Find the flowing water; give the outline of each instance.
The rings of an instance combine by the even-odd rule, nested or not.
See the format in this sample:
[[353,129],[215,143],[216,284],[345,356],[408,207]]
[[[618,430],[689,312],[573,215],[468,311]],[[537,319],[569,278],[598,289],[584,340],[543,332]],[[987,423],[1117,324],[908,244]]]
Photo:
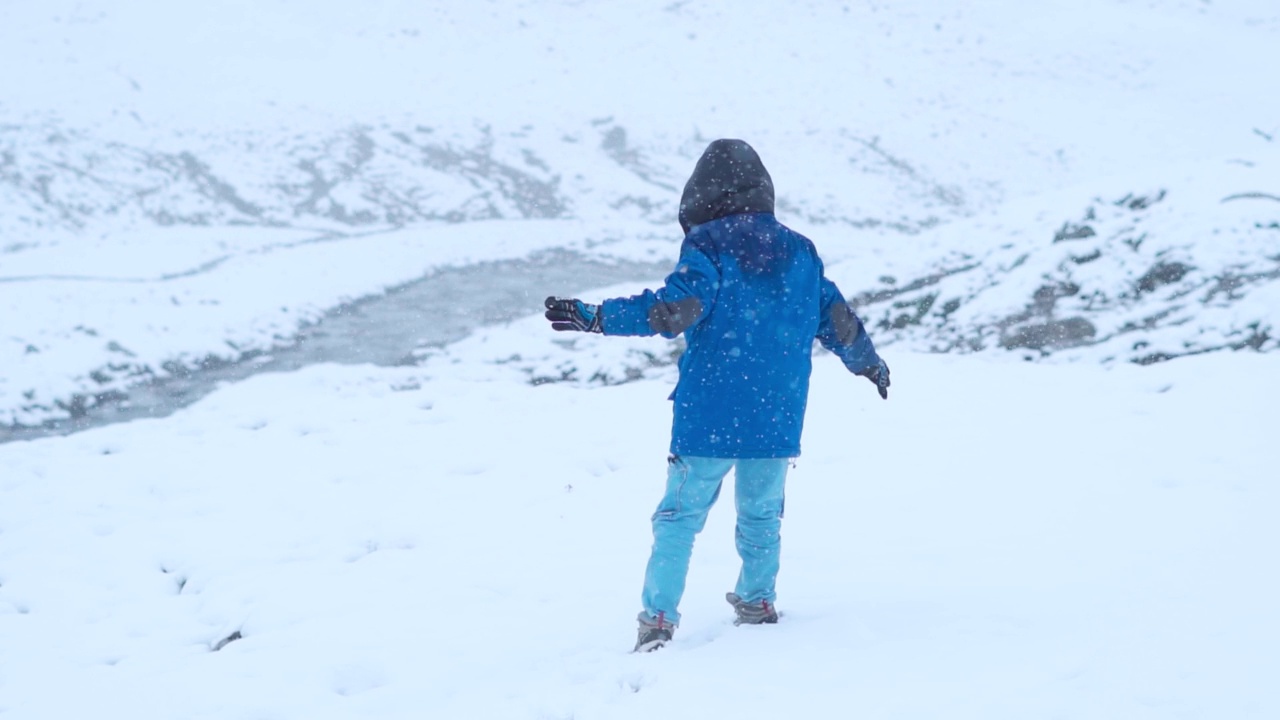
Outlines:
[[544,297],[590,287],[660,278],[670,271],[671,263],[601,262],[570,251],[553,251],[525,259],[488,262],[439,270],[426,277],[331,310],[322,319],[301,329],[293,344],[267,353],[252,352],[234,361],[208,363],[198,369],[176,373],[129,389],[91,407],[77,410],[72,418],[53,421],[37,426],[0,426],[0,443],[67,434],[116,422],[166,416],[201,399],[223,383],[238,381],[260,373],[290,371],[319,363],[397,365],[413,363],[413,350],[426,346],[440,346],[462,339],[479,326],[499,323],[540,312]]

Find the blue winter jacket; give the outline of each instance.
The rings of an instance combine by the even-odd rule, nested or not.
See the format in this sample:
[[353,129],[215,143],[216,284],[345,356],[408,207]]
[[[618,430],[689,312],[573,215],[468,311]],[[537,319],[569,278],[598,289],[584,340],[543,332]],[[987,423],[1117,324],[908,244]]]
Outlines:
[[[742,212],[743,207],[707,204],[702,213],[691,202],[701,198],[687,187],[680,220],[691,220],[675,270],[658,290],[604,301],[600,309],[603,333],[609,335],[676,337],[683,332],[688,346],[679,363],[679,379],[672,396],[674,412],[671,452],[680,455],[731,458],[781,458],[798,456],[809,383],[814,338],[840,358],[856,374],[874,368],[880,360],[863,326],[825,272],[812,242],[778,222],[772,212]],[[772,210],[772,185],[768,185],[768,208]]]

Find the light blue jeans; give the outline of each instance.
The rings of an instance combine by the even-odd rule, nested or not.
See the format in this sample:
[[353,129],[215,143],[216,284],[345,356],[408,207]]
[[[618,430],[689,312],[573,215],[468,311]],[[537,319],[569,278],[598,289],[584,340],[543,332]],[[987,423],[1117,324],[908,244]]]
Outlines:
[[645,577],[642,599],[644,610],[650,618],[662,617],[671,624],[679,624],[678,606],[684,591],[695,536],[703,529],[709,512],[719,496],[723,479],[731,469],[735,469],[735,497],[737,514],[736,545],[742,564],[735,592],[744,602],[755,603],[764,600],[774,603],[776,578],[779,570],[780,527],[784,509],[784,488],[789,459],[732,459],[673,456],[669,461],[666,491],[652,519],[654,542]]

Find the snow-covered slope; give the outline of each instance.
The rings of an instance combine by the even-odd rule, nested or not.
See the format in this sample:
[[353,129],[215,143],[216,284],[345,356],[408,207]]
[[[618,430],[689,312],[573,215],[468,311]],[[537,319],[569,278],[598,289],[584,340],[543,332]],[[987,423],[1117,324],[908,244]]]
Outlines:
[[[1280,538],[1268,416],[1280,391],[1271,357],[1212,355],[1152,366],[1036,365],[1007,360],[894,353],[895,384],[888,403],[829,355],[818,358],[802,456],[789,478],[779,602],[787,617],[777,627],[735,628],[723,596],[737,574],[730,501],[721,503],[698,542],[676,642],[656,655],[630,655],[652,512],[665,479],[669,376],[584,391],[567,383],[532,386],[514,364],[480,362],[484,343],[494,358],[526,343],[526,320],[416,368],[323,365],[234,385],[169,418],[116,425],[66,437],[0,445],[0,712],[14,720],[99,716],[135,718],[587,718],[826,717],[1070,718],[1273,717],[1279,713],[1277,579],[1268,569]],[[586,346],[560,357],[588,366]]]
[[1268,351],[1280,348],[1277,314],[1280,299],[1280,195],[1259,191],[1280,188],[1280,144],[1259,148],[1254,161],[1196,167],[1164,176],[1159,185],[1100,183],[1094,196],[1076,192],[1004,206],[999,211],[938,230],[928,241],[937,258],[923,267],[904,260],[893,273],[881,269],[880,287],[871,286],[867,268],[847,267],[848,284],[862,291],[856,298],[877,338],[932,352],[966,352],[1004,348],[1034,358],[1053,354],[1071,359],[1122,360],[1148,364],[1181,356],[1228,349]]
[[[599,255],[674,254],[678,238],[672,219],[683,179],[707,139],[723,135],[746,137],[760,149],[776,180],[782,219],[811,234],[884,339],[926,349],[1023,348],[1086,357],[1147,360],[1224,347],[1271,348],[1270,298],[1280,205],[1261,196],[1217,205],[1230,194],[1280,192],[1275,155],[1280,103],[1258,73],[1280,59],[1280,13],[1272,3],[1119,2],[992,3],[963,9],[928,3],[795,3],[744,8],[701,3],[587,5],[553,2],[434,4],[220,3],[181,7],[153,0],[93,4],[60,0],[0,7],[0,412],[6,422],[39,422],[118,395],[133,382],[271,350],[338,303],[404,283],[451,262],[529,255],[550,245],[581,246]],[[1095,237],[1053,243],[1058,230],[1087,224]],[[1129,209],[1120,201],[1163,194],[1160,203]],[[1141,245],[1127,228],[1138,221],[1152,226]]]
[[[502,0],[492,2],[44,0],[0,3],[0,425],[35,424],[130,401],[130,385],[191,374],[209,379],[208,397],[169,416],[0,446],[0,716],[8,718],[743,718],[1280,718],[1275,459],[1269,421],[1276,407],[1280,248],[1280,7],[1272,0],[626,2]],[[818,355],[802,456],[789,479],[778,627],[734,628],[722,596],[737,572],[731,512],[720,506],[698,543],[676,643],[656,655],[629,655],[651,513],[663,483],[677,342],[549,333],[537,307],[547,293],[607,298],[662,281],[653,264],[675,260],[679,188],[707,140],[742,136],[759,149],[778,186],[780,218],[813,238],[894,369],[889,402],[827,354]],[[293,372],[262,372],[348,307],[347,328],[411,284],[444,288],[413,323],[377,328],[380,338],[438,322],[475,331],[458,343],[425,342],[403,367],[319,364]],[[600,280],[565,270],[519,287],[495,275],[526,259],[631,269]],[[212,368],[240,360],[254,377],[215,388]],[[474,299],[487,291],[516,305],[495,316]]]

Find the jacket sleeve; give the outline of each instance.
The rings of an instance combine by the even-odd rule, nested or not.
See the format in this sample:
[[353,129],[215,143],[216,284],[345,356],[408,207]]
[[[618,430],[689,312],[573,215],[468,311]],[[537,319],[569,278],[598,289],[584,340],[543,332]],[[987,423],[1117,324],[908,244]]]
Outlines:
[[820,319],[817,337],[822,346],[836,354],[851,372],[862,373],[876,366],[881,361],[861,321],[849,306],[837,286],[824,275],[821,280]]
[[605,300],[601,305],[602,331],[607,335],[640,336],[662,335],[667,338],[674,338],[699,322],[708,315],[718,293],[720,285],[720,273],[718,268],[706,254],[686,239],[676,268],[666,279],[664,285],[656,291],[646,290],[641,295]]

